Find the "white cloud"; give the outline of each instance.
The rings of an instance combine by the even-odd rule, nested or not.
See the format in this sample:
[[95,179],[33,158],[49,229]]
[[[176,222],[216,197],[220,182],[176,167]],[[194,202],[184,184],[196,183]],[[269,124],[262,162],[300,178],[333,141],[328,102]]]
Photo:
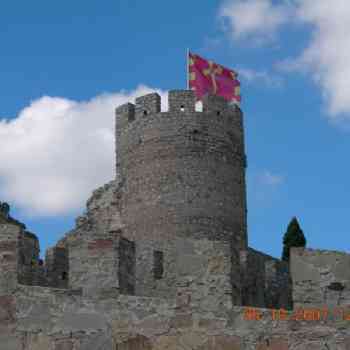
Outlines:
[[267,170],[266,170],[262,172],[259,177],[260,183],[265,184],[263,185],[274,186],[281,185],[285,180],[283,176],[276,174],[274,174]]
[[237,70],[240,78],[244,80],[248,83],[252,83],[259,82],[265,84],[266,86],[273,87],[280,87],[282,84],[282,79],[266,71],[259,71],[247,68],[238,68]]
[[[115,173],[114,146],[114,111],[117,106],[129,101],[133,101],[135,97],[155,91],[145,86],[139,86],[135,91],[103,94],[85,102],[79,102],[63,98],[46,96],[34,101],[20,112],[16,118],[7,120],[0,120],[0,138],[1,142],[0,163],[0,200],[7,201],[21,209],[28,215],[39,216],[52,216],[68,214],[81,209],[92,190],[112,179]],[[165,92],[157,90],[162,96],[163,105],[166,104]]]
[[350,2],[346,0],[335,0],[331,3],[324,1],[316,1],[298,0],[298,17],[301,22],[307,23],[312,26],[312,36],[308,45],[298,58],[293,62],[297,68],[306,70],[310,72],[317,84],[321,87],[328,112],[334,118],[340,118],[342,114],[350,112],[350,87],[349,83],[350,79],[350,43],[349,39],[350,35]]
[[219,12],[219,17],[225,20],[228,25],[227,30],[234,40],[247,39],[254,39],[255,42],[265,42],[273,39],[279,28],[288,20],[290,13],[289,7],[284,3],[280,5],[273,5],[272,0],[226,0],[223,4]]
[[221,17],[228,20],[232,40],[245,39],[248,44],[255,41],[264,42],[275,37],[282,25],[287,24],[299,25],[306,33],[311,34],[309,42],[295,58],[287,57],[275,66],[286,71],[301,71],[310,75],[315,82],[321,89],[326,109],[331,118],[336,121],[350,118],[350,39],[350,2],[346,0],[335,0],[331,2],[323,0],[287,0],[276,2],[269,0],[229,0],[224,2],[219,13]]
[[285,176],[281,175],[265,169],[265,170],[254,171],[253,173],[248,172],[247,176],[249,197],[251,198],[253,205],[255,205],[260,209],[272,207],[282,200],[283,196],[283,186],[285,182]]

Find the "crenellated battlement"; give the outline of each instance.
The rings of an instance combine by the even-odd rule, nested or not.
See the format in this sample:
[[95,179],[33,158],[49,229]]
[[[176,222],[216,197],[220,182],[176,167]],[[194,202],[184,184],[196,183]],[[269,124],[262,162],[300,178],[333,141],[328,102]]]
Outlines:
[[136,98],[135,103],[135,114],[136,118],[144,117],[150,114],[160,113],[161,109],[161,100],[160,96],[156,93],[151,93],[146,95]]
[[168,111],[161,112],[161,96],[157,93],[152,93],[139,97],[135,99],[135,104],[128,102],[116,108],[116,115],[119,121],[118,127],[122,128],[126,126],[127,122],[131,123],[137,120],[143,120],[151,115],[160,113],[165,116],[167,113],[186,114],[190,113],[201,114],[213,113],[219,116],[223,114],[241,114],[240,108],[236,105],[229,104],[223,97],[215,95],[209,95],[203,98],[203,112],[196,111],[196,98],[194,92],[191,90],[171,90],[168,94]]
[[168,98],[169,113],[170,112],[195,112],[195,107],[196,99],[193,91],[189,90],[171,90],[173,91],[169,91]]

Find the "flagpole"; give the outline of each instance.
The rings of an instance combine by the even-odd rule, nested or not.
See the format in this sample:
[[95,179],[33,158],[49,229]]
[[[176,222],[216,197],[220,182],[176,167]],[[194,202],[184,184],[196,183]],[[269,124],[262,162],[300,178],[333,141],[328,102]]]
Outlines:
[[187,90],[189,90],[189,48],[187,48],[186,56],[187,54],[186,61],[186,78]]

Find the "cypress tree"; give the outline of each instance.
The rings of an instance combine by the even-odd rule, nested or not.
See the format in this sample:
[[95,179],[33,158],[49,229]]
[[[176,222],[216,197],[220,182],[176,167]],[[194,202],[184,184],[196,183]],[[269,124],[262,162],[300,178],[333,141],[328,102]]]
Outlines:
[[287,261],[289,260],[290,248],[293,247],[305,247],[306,245],[306,240],[303,232],[300,227],[300,226],[296,217],[293,217],[288,226],[283,238],[283,245],[282,260]]

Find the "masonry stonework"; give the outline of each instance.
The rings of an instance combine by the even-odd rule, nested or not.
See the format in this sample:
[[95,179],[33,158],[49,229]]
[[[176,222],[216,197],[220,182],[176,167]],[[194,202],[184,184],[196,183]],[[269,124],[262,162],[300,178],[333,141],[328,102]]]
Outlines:
[[131,350],[151,349],[214,350],[307,350],[350,350],[350,254],[308,249],[292,249],[290,263],[281,261],[248,246],[243,113],[218,96],[207,96],[203,101],[203,112],[195,111],[195,96],[191,90],[169,91],[168,111],[162,113],[160,95],[153,93],[137,98],[135,104],[129,103],[116,108],[116,178],[95,191],[87,202],[86,212],[77,218],[74,228],[45,253],[45,262],[39,258],[40,247],[37,237],[25,229],[25,225],[10,216],[10,206],[0,202],[0,350]]

